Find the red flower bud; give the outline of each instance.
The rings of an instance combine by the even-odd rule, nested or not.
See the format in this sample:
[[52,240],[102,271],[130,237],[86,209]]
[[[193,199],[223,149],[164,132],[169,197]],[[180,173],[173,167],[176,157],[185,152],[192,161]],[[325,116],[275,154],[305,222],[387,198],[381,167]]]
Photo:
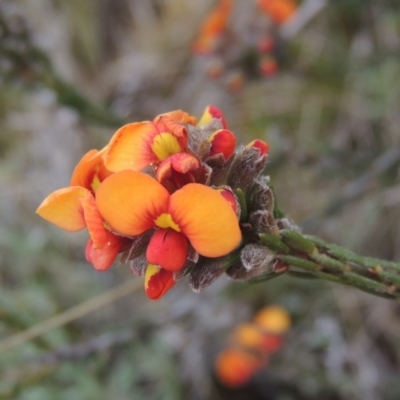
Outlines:
[[260,153],[260,155],[264,155],[268,153],[269,147],[269,145],[265,142],[261,140],[257,139],[248,144],[246,147],[250,148],[251,147],[259,149]]
[[218,154],[223,154],[224,158],[227,159],[234,153],[236,145],[236,138],[234,134],[230,131],[225,129],[221,129],[213,133],[208,139],[211,145],[209,156],[212,156]]
[[273,51],[275,47],[275,42],[273,38],[268,36],[260,39],[257,45],[258,51],[261,53],[269,53]]
[[265,57],[260,60],[259,65],[259,70],[262,75],[266,77],[270,77],[276,75],[279,69],[279,67],[277,61],[272,57]]

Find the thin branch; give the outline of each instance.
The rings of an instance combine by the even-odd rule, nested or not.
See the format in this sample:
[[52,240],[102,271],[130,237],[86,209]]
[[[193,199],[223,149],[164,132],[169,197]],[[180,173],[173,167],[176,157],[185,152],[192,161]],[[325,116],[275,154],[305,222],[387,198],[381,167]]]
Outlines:
[[142,288],[143,284],[142,280],[132,279],[108,291],[103,293],[46,320],[37,324],[26,330],[11,336],[5,339],[0,342],[0,353],[4,352],[28,342],[54,329],[64,325],[91,313],[128,295]]

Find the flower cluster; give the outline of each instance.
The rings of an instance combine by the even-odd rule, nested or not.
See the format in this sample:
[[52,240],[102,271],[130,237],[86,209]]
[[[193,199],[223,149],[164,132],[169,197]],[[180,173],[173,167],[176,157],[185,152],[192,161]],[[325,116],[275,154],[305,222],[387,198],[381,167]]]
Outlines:
[[208,106],[200,120],[180,110],[159,115],[154,120],[127,124],[118,129],[104,149],[88,151],[73,170],[70,186],[54,191],[42,202],[37,211],[40,216],[62,229],[69,231],[77,231],[87,228],[89,237],[86,247],[86,259],[99,271],[108,270],[119,256],[121,262],[130,264],[133,273],[145,276],[145,290],[150,299],[159,299],[184,276],[189,274],[189,282],[194,290],[199,291],[211,283],[226,270],[233,278],[247,279],[248,257],[260,241],[257,235],[261,232],[269,232],[275,224],[272,214],[273,198],[265,177],[260,176],[266,164],[269,146],[259,139],[237,149],[235,135],[228,128],[222,112],[214,106]]
[[215,361],[215,373],[220,382],[226,386],[232,388],[237,388],[247,384],[253,375],[262,368],[268,365],[269,357],[273,354],[280,350],[283,345],[285,336],[291,325],[290,317],[286,310],[278,306],[267,306],[260,310],[254,317],[252,322],[244,323],[236,327],[230,336],[228,346],[220,352]]
[[207,58],[206,74],[211,78],[221,80],[231,92],[242,89],[246,79],[268,78],[277,74],[279,70],[279,64],[282,42],[277,33],[277,27],[292,17],[297,9],[297,3],[293,0],[258,0],[254,2],[255,9],[252,15],[248,16],[246,25],[241,24],[237,29],[232,23],[233,4],[233,0],[219,0],[218,4],[204,20],[197,38],[193,45],[193,52]]

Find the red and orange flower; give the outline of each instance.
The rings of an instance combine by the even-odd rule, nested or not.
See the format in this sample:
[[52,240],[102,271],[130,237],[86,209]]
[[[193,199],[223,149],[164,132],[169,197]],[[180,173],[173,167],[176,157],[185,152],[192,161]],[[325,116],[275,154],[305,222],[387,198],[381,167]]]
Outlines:
[[[140,275],[145,274],[145,293],[152,299],[161,298],[185,273],[196,269],[197,263],[206,272],[208,263],[228,255],[240,247],[242,240],[241,227],[239,223],[240,207],[234,191],[226,183],[229,179],[229,167],[232,163],[238,170],[242,158],[252,160],[264,166],[268,145],[261,141],[252,142],[248,150],[235,153],[236,140],[234,134],[226,128],[226,121],[221,111],[210,105],[198,125],[195,117],[179,110],[157,116],[154,120],[128,124],[118,129],[109,142],[101,151],[91,150],[79,162],[73,173],[70,186],[53,192],[42,202],[37,211],[40,216],[62,229],[69,231],[78,231],[87,227],[90,237],[86,246],[86,258],[97,270],[104,271],[112,265],[121,252],[125,261],[131,262],[133,271]],[[253,172],[250,180],[257,177],[260,172]],[[232,161],[237,156],[237,163]]]

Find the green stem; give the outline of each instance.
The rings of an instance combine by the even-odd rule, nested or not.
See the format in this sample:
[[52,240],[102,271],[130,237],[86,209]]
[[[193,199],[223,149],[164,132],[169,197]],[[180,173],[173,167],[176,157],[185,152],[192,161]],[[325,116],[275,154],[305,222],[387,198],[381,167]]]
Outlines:
[[288,275],[299,278],[313,277],[354,287],[369,293],[389,299],[400,299],[400,264],[358,255],[342,247],[324,241],[316,237],[304,235],[296,231],[285,229],[278,235],[260,234],[260,241],[271,250],[277,253],[276,258],[288,267]]

